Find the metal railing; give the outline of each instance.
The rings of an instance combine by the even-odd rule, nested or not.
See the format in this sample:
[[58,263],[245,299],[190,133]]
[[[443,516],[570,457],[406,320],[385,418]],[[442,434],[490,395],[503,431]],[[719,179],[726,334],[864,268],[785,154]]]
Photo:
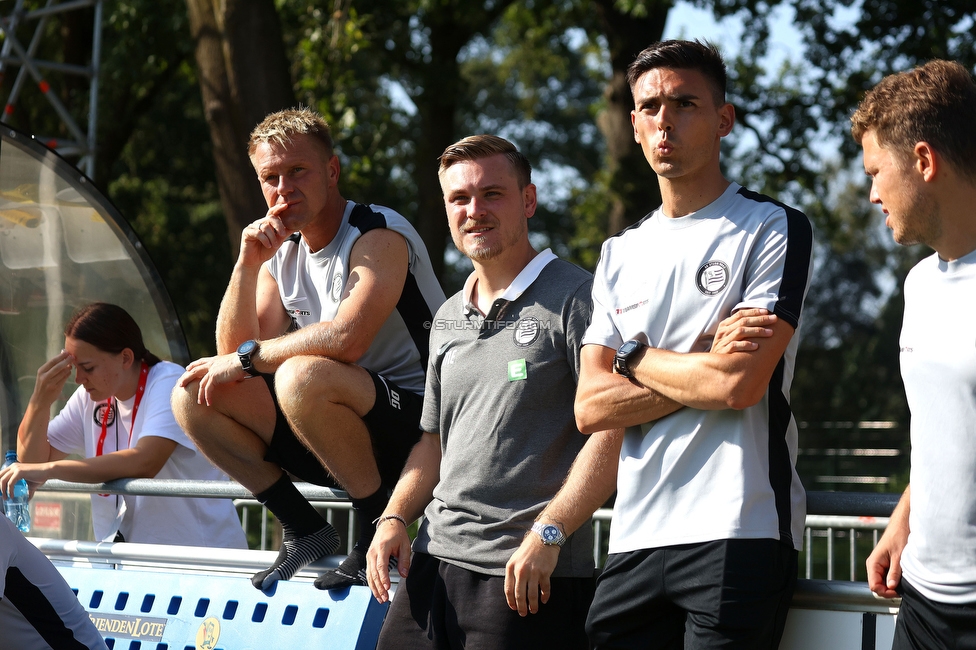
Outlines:
[[[838,554],[845,545],[847,581],[856,581],[867,553],[877,544],[879,534],[887,524],[887,518],[899,499],[899,494],[822,492],[808,492],[807,504],[808,510],[801,563],[806,579],[825,578],[830,581],[838,579]],[[252,511],[259,509],[260,530],[258,547],[262,550],[269,550],[269,532],[267,510],[243,487],[234,482],[149,479],[121,479],[101,484],[73,483],[55,480],[49,481],[39,489],[45,492],[63,492],[218,498],[232,498],[241,515],[242,526],[246,532],[251,524]],[[356,530],[356,515],[345,492],[306,483],[295,483],[297,489],[312,503],[324,504],[325,518],[332,524],[338,523],[337,517],[345,517],[346,530]],[[593,556],[597,566],[602,566],[606,556],[607,540],[612,513],[611,509],[599,509],[593,516]],[[354,535],[346,535],[346,553],[350,552],[355,542]]]

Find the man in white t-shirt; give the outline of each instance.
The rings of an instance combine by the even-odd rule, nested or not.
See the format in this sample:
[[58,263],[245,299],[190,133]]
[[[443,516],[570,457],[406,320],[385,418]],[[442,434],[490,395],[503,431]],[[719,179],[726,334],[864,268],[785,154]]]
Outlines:
[[[737,648],[753,650],[778,647],[796,578],[796,561],[804,524],[805,495],[795,470],[797,431],[788,400],[802,306],[810,276],[812,230],[804,214],[725,180],[720,167],[720,143],[734,125],[734,108],[725,101],[726,72],[716,48],[699,42],[665,41],[641,51],[627,73],[636,106],[632,114],[635,137],[659,181],[663,206],[605,243],[594,277],[592,321],[583,339],[580,380],[574,409],[581,432],[627,427],[621,449],[608,561],[599,579],[586,626],[591,643],[597,648]],[[765,309],[769,337],[718,355],[712,347],[723,318]]]
[[888,76],[867,94],[852,118],[852,133],[863,149],[863,165],[872,182],[870,200],[881,206],[895,241],[901,245],[924,244],[936,251],[913,268],[905,280],[905,314],[899,343],[901,370],[911,414],[911,483],[892,515],[888,527],[866,563],[870,588],[882,597],[902,596],[893,645],[896,650],[976,649],[976,210],[976,83],[968,69],[957,63],[935,60],[910,71]]
[[287,473],[309,482],[346,489],[360,522],[356,547],[337,569],[321,575],[314,584],[323,590],[365,584],[365,554],[374,533],[372,521],[382,513],[406,459],[421,433],[419,423],[426,366],[428,329],[434,312],[445,301],[422,240],[405,218],[389,208],[346,201],[338,191],[340,167],[327,123],[311,109],[293,109],[270,114],[253,130],[248,150],[267,204],[267,213],[244,229],[239,256],[217,317],[217,356],[192,362],[173,393],[173,410],[180,424],[211,461],[254,493],[283,524],[283,544],[275,564],[252,579],[257,588],[264,590],[338,547],[337,533],[296,490]]

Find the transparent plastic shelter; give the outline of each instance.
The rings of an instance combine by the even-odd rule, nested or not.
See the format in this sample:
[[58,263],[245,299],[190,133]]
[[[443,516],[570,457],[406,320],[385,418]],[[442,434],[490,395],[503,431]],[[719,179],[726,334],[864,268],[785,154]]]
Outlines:
[[[128,311],[140,325],[147,347],[156,354],[184,365],[189,361],[188,348],[175,311],[160,277],[136,236],[119,212],[80,171],[36,140],[4,125],[0,127],[0,435],[1,449],[15,448],[17,427],[35,385],[37,368],[64,348],[63,326],[74,310],[92,301],[116,303]],[[76,387],[71,377],[53,410],[56,414]]]

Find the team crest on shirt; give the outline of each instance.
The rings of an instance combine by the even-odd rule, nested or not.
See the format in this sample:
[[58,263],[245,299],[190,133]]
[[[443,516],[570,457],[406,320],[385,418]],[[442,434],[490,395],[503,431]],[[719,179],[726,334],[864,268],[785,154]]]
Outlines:
[[93,419],[98,426],[102,426],[106,411],[108,411],[108,420],[105,426],[110,426],[114,424],[116,416],[116,408],[109,408],[109,403],[105,402],[96,406]]
[[518,347],[526,347],[535,342],[538,338],[542,328],[538,319],[531,317],[520,319],[515,326],[513,334],[514,342]]
[[723,261],[713,260],[702,265],[699,269],[696,276],[696,284],[700,292],[705,295],[715,295],[719,293],[727,287],[731,276],[729,268]]
[[332,282],[331,295],[333,302],[338,303],[340,300],[343,286],[341,273],[337,273],[334,277]]

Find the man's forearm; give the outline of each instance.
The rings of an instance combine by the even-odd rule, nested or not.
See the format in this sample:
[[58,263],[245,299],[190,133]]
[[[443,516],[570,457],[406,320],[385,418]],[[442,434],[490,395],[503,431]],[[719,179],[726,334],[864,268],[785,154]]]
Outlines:
[[597,345],[586,345],[582,349],[580,377],[574,406],[577,424],[581,432],[588,433],[631,426],[656,420],[682,408],[681,404],[611,371],[614,353],[612,349]]
[[433,491],[439,480],[439,469],[441,457],[439,435],[424,432],[411,452],[384,513],[401,515],[408,524],[419,518],[432,499]]
[[717,410],[731,408],[744,401],[737,390],[745,368],[743,364],[736,364],[732,355],[719,355],[707,353],[679,353],[667,350],[648,348],[633,369],[634,379],[644,387],[682,405],[701,410]]
[[642,385],[688,407],[704,410],[743,409],[757,404],[767,392],[770,380],[777,365],[782,359],[794,333],[793,327],[784,321],[778,320],[768,326],[772,333],[757,349],[727,353],[704,352],[700,353],[681,353],[662,349],[646,348],[633,367],[634,378]]
[[589,521],[593,513],[606,502],[615,490],[619,455],[624,433],[623,428],[593,433],[588,439],[575,460],[562,487],[538,517],[537,521],[559,525],[567,536]]
[[257,370],[263,372],[272,372],[289,358],[308,355],[320,356],[346,363],[356,363],[368,348],[370,343],[362,329],[356,329],[352,323],[337,320],[335,321],[318,323],[278,337],[260,342],[257,356],[252,359]]
[[891,515],[886,530],[890,529],[894,530],[900,530],[903,534],[907,534],[910,530],[910,485],[907,487]]
[[226,291],[220,305],[216,326],[217,354],[228,354],[235,351],[241,343],[250,339],[257,339],[260,335],[256,293],[260,268],[256,269],[237,264],[234,268]]

